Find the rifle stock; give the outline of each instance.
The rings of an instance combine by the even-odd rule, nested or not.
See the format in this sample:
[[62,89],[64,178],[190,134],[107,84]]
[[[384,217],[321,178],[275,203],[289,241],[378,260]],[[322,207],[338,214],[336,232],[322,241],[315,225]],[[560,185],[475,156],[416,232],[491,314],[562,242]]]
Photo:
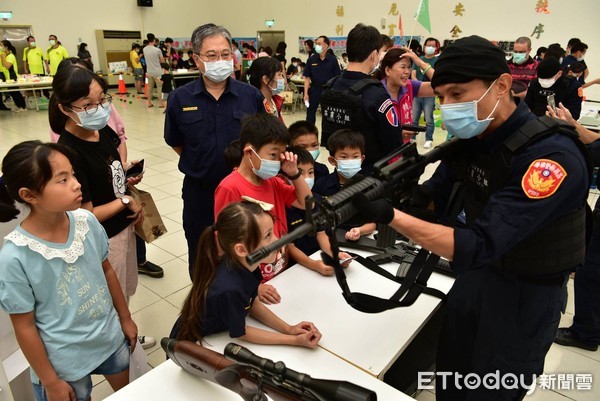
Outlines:
[[[314,379],[307,375],[286,368],[282,362],[275,363],[265,358],[258,357],[245,348],[233,343],[227,345],[226,352],[230,358],[234,358],[238,363],[228,359],[223,355],[190,341],[179,341],[164,337],[161,341],[162,347],[170,358],[179,366],[191,374],[216,383],[240,395],[244,401],[257,401],[258,381],[262,384],[263,397],[259,401],[267,401],[265,394],[275,401],[296,401],[300,400],[315,401],[376,401],[377,397],[374,392],[344,381]],[[250,355],[253,359],[245,359],[240,356]]]

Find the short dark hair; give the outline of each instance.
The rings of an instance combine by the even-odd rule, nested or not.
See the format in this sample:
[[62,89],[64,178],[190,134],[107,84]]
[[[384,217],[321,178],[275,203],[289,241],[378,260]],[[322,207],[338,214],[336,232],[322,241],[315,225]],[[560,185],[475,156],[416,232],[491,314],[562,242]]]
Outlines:
[[544,59],[551,57],[553,57],[557,59],[558,60],[565,55],[565,50],[558,43],[554,43],[549,45],[545,54]]
[[568,41],[567,46],[567,47],[571,47],[576,44],[581,42],[582,41],[578,38],[572,38]]
[[131,49],[133,50],[138,49],[141,47],[139,43],[134,43],[136,42],[132,43]]
[[243,119],[241,125],[240,138],[240,142],[242,149],[247,145],[253,145],[257,152],[264,146],[268,144],[283,144],[287,146],[290,141],[289,132],[281,120],[271,114],[261,113],[248,116]]
[[342,150],[348,148],[359,148],[361,152],[364,156],[365,150],[365,141],[364,136],[360,133],[356,131],[349,129],[341,129],[334,132],[329,138],[327,142],[327,148],[331,156],[334,156],[337,151]]
[[153,33],[149,33],[145,36],[147,36],[147,41],[148,39],[149,43],[155,41],[156,39],[155,35]]
[[169,37],[167,37],[164,41],[164,43],[173,43],[173,39]]
[[326,36],[322,35],[317,38],[318,40],[319,38],[323,39],[323,42],[327,44],[329,47],[330,45],[330,39]]
[[351,62],[364,62],[372,52],[381,48],[382,42],[382,38],[377,28],[360,23],[359,22],[349,33],[347,39],[347,46],[348,60]]
[[[399,48],[393,48],[388,51],[380,62],[380,65],[373,78],[380,80],[385,78],[385,72],[386,68],[392,68],[397,62],[401,61],[401,56],[406,53],[406,50]],[[409,64],[413,64],[410,58],[404,58]]]
[[246,69],[245,74],[245,80],[253,86],[260,90],[262,85],[262,77],[266,75],[270,83],[275,77],[277,72],[282,71],[282,65],[277,59],[270,57],[259,57],[253,61],[249,68]]
[[584,63],[578,62],[577,61],[567,66],[564,70],[563,74],[567,74],[570,72],[576,73],[580,73],[584,72],[585,68],[586,67],[582,64]]
[[240,166],[243,156],[241,144],[239,139],[235,139],[225,148],[224,155],[225,162],[228,167],[232,170]]
[[169,68],[169,64],[166,62],[160,64],[161,66],[161,68],[168,70]]
[[290,136],[290,143],[299,137],[304,135],[313,134],[318,137],[318,133],[319,133],[318,129],[315,124],[305,120],[301,120],[295,122],[288,127],[288,129]]
[[545,52],[549,49],[547,48],[548,47],[542,46],[537,49],[536,54],[537,57],[541,57],[542,53],[547,53]]
[[297,163],[298,165],[303,164],[310,164],[314,166],[314,159],[311,154],[310,152],[303,148],[297,147],[290,147],[285,150],[293,153],[298,156],[297,157]]
[[587,44],[583,43],[584,42],[580,42],[575,44],[571,47],[571,54],[575,53],[579,51],[583,52],[587,51],[588,47]]
[[381,33],[382,45],[381,47],[385,47],[390,48],[394,46],[394,40],[389,37],[388,35],[382,34]]
[[30,39],[35,39],[34,36],[30,35],[29,35],[26,40],[29,42]]

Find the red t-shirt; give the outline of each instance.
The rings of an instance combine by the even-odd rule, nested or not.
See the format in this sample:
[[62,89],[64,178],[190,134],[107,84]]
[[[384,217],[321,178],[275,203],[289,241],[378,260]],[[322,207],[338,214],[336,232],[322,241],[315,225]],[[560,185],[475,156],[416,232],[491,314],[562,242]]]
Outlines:
[[[296,199],[295,187],[287,184],[280,178],[276,177],[266,180],[260,185],[255,185],[246,180],[236,169],[233,172],[223,179],[215,191],[214,213],[216,218],[219,212],[227,205],[232,202],[242,201],[241,196],[245,195],[261,201],[275,205],[270,212],[274,217],[274,234],[279,238],[287,233],[286,207],[290,207]],[[274,264],[261,264],[260,267],[263,274],[263,282],[269,280],[284,269],[287,264],[287,255],[281,255]]]

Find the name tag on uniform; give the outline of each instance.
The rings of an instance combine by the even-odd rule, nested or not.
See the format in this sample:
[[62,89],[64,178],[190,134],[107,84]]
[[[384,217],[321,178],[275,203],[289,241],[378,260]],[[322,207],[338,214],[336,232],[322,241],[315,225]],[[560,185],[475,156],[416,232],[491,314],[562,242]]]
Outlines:
[[317,63],[313,63],[313,64],[310,65],[312,66],[317,66],[318,64]]
[[192,107],[186,107],[182,108],[182,111],[197,111],[198,109],[197,105]]

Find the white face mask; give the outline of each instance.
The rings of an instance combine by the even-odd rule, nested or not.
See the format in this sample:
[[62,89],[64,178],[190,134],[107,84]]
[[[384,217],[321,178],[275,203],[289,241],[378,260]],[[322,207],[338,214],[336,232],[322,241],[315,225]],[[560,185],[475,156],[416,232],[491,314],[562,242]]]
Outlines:
[[219,60],[213,62],[203,61],[205,66],[205,70],[204,75],[211,81],[216,83],[220,83],[226,80],[233,72],[233,60]]
[[436,47],[432,46],[426,46],[425,49],[425,54],[430,56],[435,54],[436,50]]
[[553,77],[553,78],[544,79],[540,78],[538,78],[538,80],[540,84],[541,87],[545,89],[552,87],[555,83],[557,79],[558,78]]

